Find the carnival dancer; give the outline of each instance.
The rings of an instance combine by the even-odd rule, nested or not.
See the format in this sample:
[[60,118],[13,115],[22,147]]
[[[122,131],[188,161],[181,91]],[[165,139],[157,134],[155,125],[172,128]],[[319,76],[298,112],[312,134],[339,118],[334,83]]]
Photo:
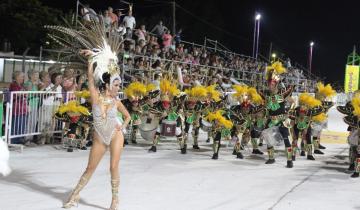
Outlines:
[[176,127],[175,134],[179,142],[183,142],[182,135],[181,119],[178,114],[180,105],[180,97],[179,99],[180,90],[178,89],[176,84],[172,83],[167,79],[162,79],[160,82],[160,100],[154,103],[154,105],[150,108],[148,112],[152,113],[153,117],[148,119],[149,121],[157,119],[159,122],[153,140],[153,144],[148,151],[151,152],[157,152],[157,145],[159,141],[161,133],[161,126],[163,120],[168,120],[176,123]]
[[[127,109],[131,116],[131,123],[130,121],[131,128],[130,139],[133,144],[137,144],[136,138],[137,130],[138,132],[138,127],[141,123],[141,119],[140,117],[142,113],[141,107],[144,105],[146,101],[142,100],[147,92],[146,86],[143,84],[139,82],[133,82],[124,90],[125,96],[126,94],[126,99],[123,99],[122,102]],[[125,145],[129,144],[128,143],[127,139],[125,137]]]
[[226,136],[227,136],[228,131],[233,127],[233,123],[223,115],[227,113],[226,112],[222,110],[217,110],[219,111],[211,112],[206,116],[206,120],[212,123],[213,124],[212,128],[213,138],[213,154],[212,159],[218,159],[220,147],[221,145],[221,139]]
[[[233,154],[242,160],[243,156],[240,151],[242,146],[246,145],[250,140],[253,148],[253,154],[263,154],[258,148],[257,140],[260,136],[261,131],[255,131],[254,124],[256,118],[256,125],[259,129],[263,129],[266,122],[263,115],[263,125],[260,125],[260,119],[254,117],[259,114],[259,118],[263,109],[262,105],[263,103],[263,99],[258,93],[255,88],[249,87],[245,85],[234,85],[233,88],[236,92],[232,96],[241,104],[235,105],[230,108],[232,115],[239,116],[244,120],[244,124],[237,124],[235,123],[232,129],[231,136],[235,141],[235,144]],[[241,135],[241,137],[238,136]]]
[[350,146],[349,151],[349,160],[350,164],[348,170],[349,171],[354,173],[350,177],[355,178],[359,177],[360,169],[360,134],[359,130],[360,126],[360,95],[359,93],[355,93],[350,103],[348,103],[344,106],[340,106],[336,108],[342,113],[348,115],[344,117],[344,122],[349,125],[348,131],[349,129],[350,133],[350,134],[348,138],[348,142]]
[[[302,93],[299,97],[299,106],[295,108],[294,116],[291,116],[292,120],[294,121],[292,129],[293,133],[293,137],[292,148],[293,151],[292,156],[292,160],[295,161],[296,157],[297,146],[298,138],[301,137],[303,146],[304,145],[308,160],[315,160],[312,154],[311,128],[310,126],[312,122],[314,116],[316,116],[323,112],[323,109],[321,105],[321,101],[317,100],[312,96],[307,93]],[[324,117],[322,115],[316,118],[319,119]]]
[[[324,114],[326,114],[326,116],[329,110],[334,104],[331,100],[332,96],[336,95],[336,91],[334,90],[330,84],[324,85],[324,84],[320,82],[318,83],[317,84],[317,93],[315,94],[315,98],[316,98],[322,102],[322,106],[324,109]],[[327,124],[327,115],[324,121],[318,122],[320,121],[314,121],[311,125],[312,129],[312,133],[314,149],[314,154],[325,154],[319,149],[327,149],[322,145],[320,143],[320,138],[322,129],[326,128]]]
[[181,110],[181,115],[183,119],[184,123],[183,136],[182,142],[179,142],[182,153],[186,154],[188,138],[191,126],[192,126],[193,149],[200,149],[198,145],[198,141],[199,125],[202,111],[206,106],[204,102],[207,96],[207,91],[205,87],[199,85],[185,90],[185,94],[186,94],[183,98]]
[[[265,100],[265,106],[267,110],[269,117],[267,124],[267,127],[270,128],[274,126],[278,126],[279,132],[281,135],[285,144],[285,148],[287,156],[287,168],[293,168],[292,155],[292,148],[289,139],[289,127],[285,124],[288,117],[285,108],[285,101],[288,96],[290,96],[293,90],[293,86],[285,87],[281,80],[281,75],[287,71],[282,65],[282,63],[277,61],[270,66],[266,67],[266,77],[268,84],[268,88],[262,93],[262,96]],[[272,164],[275,162],[274,153],[274,149],[273,145],[267,145],[268,149],[268,154],[269,158],[266,162],[266,164]]]

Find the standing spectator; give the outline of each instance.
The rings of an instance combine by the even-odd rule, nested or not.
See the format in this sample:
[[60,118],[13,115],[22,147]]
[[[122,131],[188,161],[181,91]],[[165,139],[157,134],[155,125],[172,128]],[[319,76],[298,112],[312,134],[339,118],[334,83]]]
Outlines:
[[105,10],[104,14],[105,14],[103,19],[105,27],[105,31],[106,33],[110,33],[112,25],[112,20],[109,14],[109,11],[107,10]]
[[73,69],[66,69],[64,72],[62,83],[63,98],[65,103],[71,100],[77,99],[74,93],[72,92],[76,90],[76,83]]
[[[41,95],[41,96],[39,113],[39,131],[43,133],[42,134],[39,141],[40,144],[45,144],[48,139],[47,138],[49,133],[52,129],[52,118],[54,106],[54,94],[50,93],[45,93]],[[47,71],[43,71],[41,72],[40,73],[40,82],[39,89],[43,91],[47,91],[47,92],[51,91],[51,80],[48,72]]]
[[128,13],[128,15],[124,17],[123,21],[125,28],[130,29],[131,33],[132,31],[135,27],[136,25],[136,21],[134,17],[132,15],[132,10],[129,10]]
[[109,17],[110,15],[111,21],[111,25],[113,26],[117,26],[118,24],[118,17],[117,15],[113,13],[113,9],[112,7],[108,7]]
[[158,38],[162,38],[163,34],[164,34],[165,30],[168,30],[167,27],[164,26],[162,21],[158,21],[160,22],[152,29],[150,33],[155,33]]
[[[28,123],[27,127],[28,131],[26,131],[30,134],[36,132],[36,128],[38,121],[38,116],[39,98],[39,94],[37,93],[29,93],[28,96],[29,112],[28,119]],[[28,76],[29,80],[28,81],[24,83],[24,86],[27,91],[37,91],[39,90],[38,85],[39,87],[39,72],[38,72],[34,70],[29,70],[28,72]]]
[[181,39],[182,29],[180,29],[175,35],[174,39],[175,39],[176,45],[177,47],[179,43],[180,44],[182,40]]
[[120,25],[123,21],[122,22],[122,17],[120,16],[123,16],[122,12],[119,8],[117,11],[116,9],[116,14],[118,19],[117,22],[119,27]]
[[166,30],[162,37],[163,43],[162,43],[164,48],[169,48],[171,46],[172,38],[172,37],[169,30]]
[[[27,99],[25,94],[14,94],[13,103],[12,118],[11,131],[11,135],[18,135],[25,134],[27,126],[27,113],[28,115]],[[20,71],[15,71],[12,76],[13,81],[10,85],[9,90],[10,92],[17,91],[25,91],[24,84],[25,75]],[[16,144],[21,144],[25,143],[24,138],[25,137],[17,137],[12,139],[11,143]]]
[[140,42],[141,40],[145,41],[145,37],[147,36],[147,32],[145,28],[145,25],[141,25],[140,28],[135,31],[135,35],[138,37],[137,41]]
[[89,4],[85,4],[83,8],[80,11],[82,16],[85,21],[88,21],[95,20],[97,23],[99,20],[95,11],[92,8],[91,9]]

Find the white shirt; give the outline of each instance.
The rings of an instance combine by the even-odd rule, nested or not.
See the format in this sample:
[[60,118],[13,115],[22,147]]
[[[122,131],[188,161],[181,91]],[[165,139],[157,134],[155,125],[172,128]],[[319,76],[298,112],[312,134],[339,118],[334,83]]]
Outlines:
[[126,28],[134,29],[136,22],[134,17],[132,16],[125,16],[123,20],[124,24]]

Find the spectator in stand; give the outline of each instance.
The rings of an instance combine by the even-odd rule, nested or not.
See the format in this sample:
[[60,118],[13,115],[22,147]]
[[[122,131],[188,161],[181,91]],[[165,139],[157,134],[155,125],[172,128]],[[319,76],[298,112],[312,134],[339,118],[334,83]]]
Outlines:
[[163,40],[162,44],[165,49],[169,48],[171,46],[172,38],[172,37],[169,30],[166,30],[162,37],[162,42]]
[[147,35],[147,32],[145,28],[145,25],[141,25],[140,28],[135,31],[135,35],[136,35],[138,39],[137,38],[138,44],[142,39],[144,42]]
[[112,24],[112,20],[110,16],[110,14],[108,10],[105,10],[104,14],[104,18],[103,19],[105,27],[105,31],[106,33],[110,33],[111,31]]
[[115,27],[119,26],[118,25],[118,21],[117,23],[118,20],[118,16],[117,15],[113,13],[113,9],[112,7],[108,7],[109,17],[110,15],[111,21],[111,25]]
[[158,21],[160,22],[152,29],[150,33],[155,33],[158,38],[161,39],[166,29],[167,31],[168,29],[168,28],[164,26],[162,21]]
[[99,20],[99,19],[95,11],[92,8],[91,9],[89,4],[85,4],[83,8],[80,11],[81,14],[84,20],[87,21],[95,20],[97,23]]
[[77,99],[74,93],[72,92],[76,90],[76,83],[73,69],[66,69],[64,72],[62,83],[62,91],[64,102],[65,103],[71,100]]
[[176,44],[177,47],[181,42],[181,39],[182,29],[178,29],[180,30],[175,34],[175,39],[174,37]]
[[123,16],[121,9],[117,9],[116,11],[117,19],[118,17],[117,22],[119,27],[120,25],[123,21],[122,22],[122,17],[120,16]]
[[[24,134],[26,133],[27,123],[28,108],[27,105],[27,99],[25,94],[14,94],[13,101],[12,120],[11,131],[11,135],[19,135]],[[20,71],[15,71],[12,76],[13,82],[10,84],[9,89],[10,92],[17,91],[25,91],[24,84],[25,74]],[[16,144],[22,144],[26,143],[24,137],[18,137],[11,139],[11,143]]]
[[134,17],[132,15],[132,10],[129,10],[128,13],[128,15],[124,17],[123,22],[126,29],[127,27],[127,31],[129,28],[131,33],[132,33],[132,31],[136,26],[136,21]]
[[87,84],[87,78],[85,74],[81,74],[77,76],[76,79],[76,91],[83,91],[81,90],[86,89],[87,85],[86,82]]
[[[39,93],[29,93],[28,96],[29,111],[27,129],[27,133],[30,134],[37,132],[36,127],[37,129],[38,117],[39,97]],[[39,91],[39,87],[38,89],[40,83],[39,78],[39,72],[34,70],[29,70],[28,72],[28,76],[29,80],[23,84],[25,85],[24,86],[27,91]],[[32,141],[34,140],[33,136],[29,137],[27,138]]]

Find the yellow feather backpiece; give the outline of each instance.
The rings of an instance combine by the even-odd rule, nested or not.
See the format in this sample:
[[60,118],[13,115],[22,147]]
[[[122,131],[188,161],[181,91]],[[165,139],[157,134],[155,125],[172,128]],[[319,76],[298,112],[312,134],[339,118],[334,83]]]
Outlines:
[[220,92],[216,90],[216,86],[218,85],[211,85],[206,87],[207,93],[211,98],[213,100],[216,102],[220,101],[221,100],[220,97],[221,93]]
[[77,91],[75,92],[75,96],[78,98],[82,98],[86,99],[90,97],[90,92],[87,90],[83,90],[85,91]]
[[233,85],[232,87],[235,91],[235,93],[233,95],[235,98],[240,99],[245,95],[243,94],[247,94],[248,92],[248,86],[244,85]]
[[332,88],[331,84],[327,84],[326,87],[322,82],[318,82],[317,85],[318,94],[325,98],[333,96],[336,94],[336,91]]
[[327,115],[325,113],[321,113],[317,115],[312,117],[312,119],[314,122],[318,122],[319,123],[323,122],[327,119]]
[[255,88],[248,88],[248,94],[250,95],[252,103],[256,104],[257,105],[263,104],[263,102],[264,102],[262,97],[260,96]]
[[145,95],[147,91],[146,86],[143,84],[139,82],[132,82],[124,91],[125,95],[129,98],[130,97],[141,97]]
[[72,100],[74,101],[70,101],[65,104],[60,105],[57,112],[60,114],[69,113],[73,113],[87,115],[87,116],[91,114],[90,113],[89,110],[85,107],[80,105],[78,101]]
[[229,120],[226,119],[223,115],[224,111],[223,110],[219,110],[215,112],[209,112],[206,118],[209,122],[213,122],[213,121],[217,120],[219,124],[223,126],[224,128],[231,129],[233,127],[233,123]]
[[310,108],[315,108],[313,107],[319,106],[321,105],[321,101],[316,99],[312,96],[307,93],[302,93],[301,95],[300,93],[299,99],[299,103],[300,105],[304,105]]
[[272,62],[271,66],[267,66],[266,69],[266,71],[272,71],[272,70],[279,75],[285,73],[286,73],[286,68],[284,67],[283,66],[281,62],[279,61],[277,61],[273,63]]
[[190,89],[186,89],[185,92],[190,98],[193,98],[197,100],[204,100],[207,96],[208,92],[206,88],[203,86],[196,86]]
[[177,87],[176,83],[172,83],[167,79],[162,79],[160,82],[160,88],[161,94],[176,96],[177,95],[181,92],[180,91]]
[[353,113],[355,116],[360,117],[360,97],[354,97],[351,102],[352,105],[354,109]]

